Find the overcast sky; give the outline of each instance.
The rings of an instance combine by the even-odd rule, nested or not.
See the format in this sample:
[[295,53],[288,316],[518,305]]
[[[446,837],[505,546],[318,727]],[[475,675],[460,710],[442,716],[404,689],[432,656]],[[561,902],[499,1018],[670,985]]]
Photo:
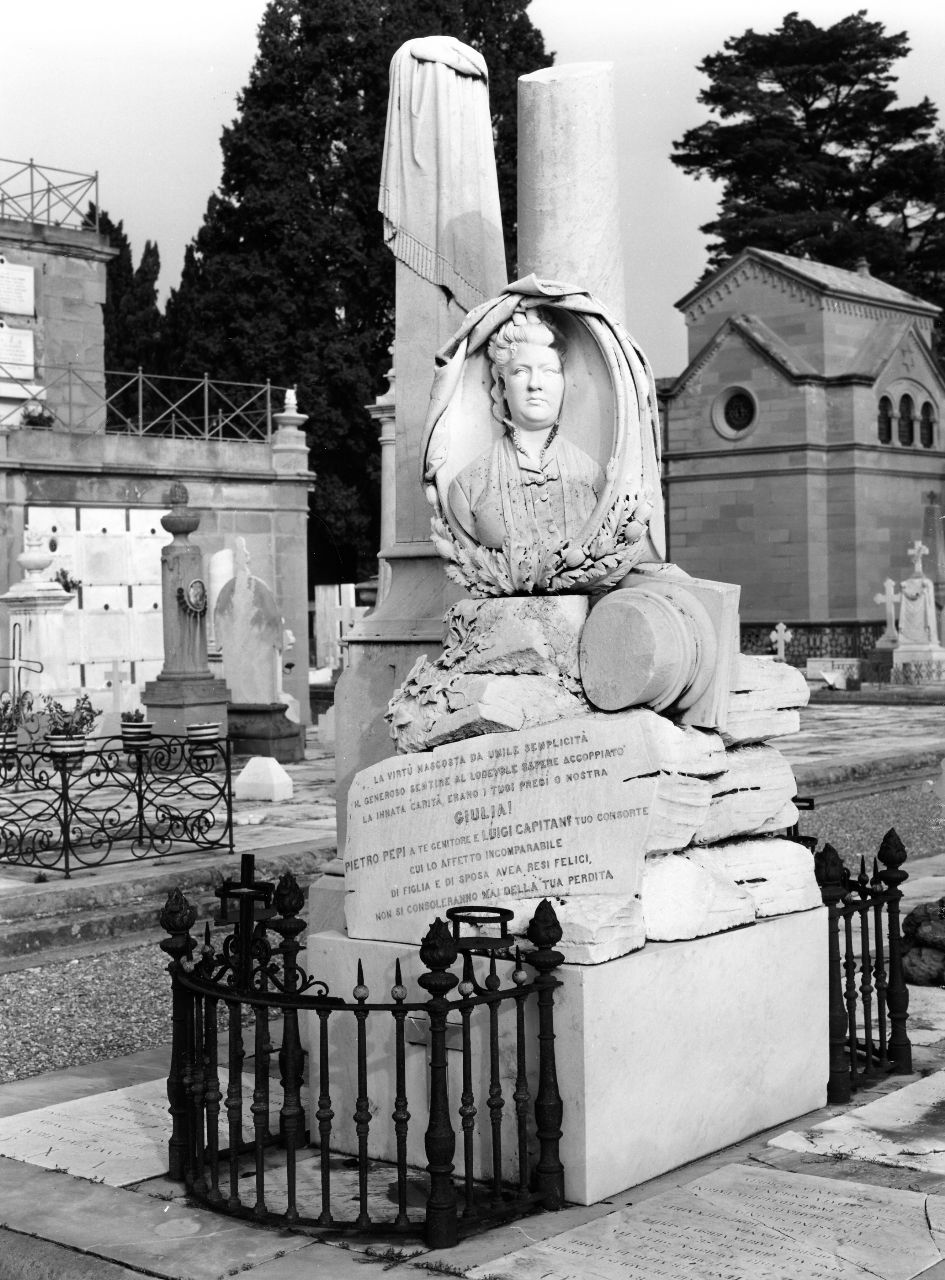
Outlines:
[[[100,174],[101,205],[126,225],[137,261],[146,238],[157,239],[163,259],[162,290],[178,282],[184,247],[200,226],[207,198],[220,179],[220,129],[234,117],[236,94],[245,83],[255,55],[255,36],[266,0],[165,0],[149,6],[138,0],[44,0],[31,6],[6,0],[2,25],[4,52],[0,82],[0,156]],[[704,239],[697,227],[713,216],[716,196],[712,184],[694,182],[667,160],[673,139],[707,117],[695,100],[702,81],[695,63],[750,26],[760,31],[774,29],[791,8],[824,26],[864,6],[869,18],[910,34],[913,52],[899,67],[901,100],[907,104],[929,95],[945,114],[945,7],[937,0],[810,0],[649,0],[532,0],[529,13],[560,62],[612,59],[615,69],[628,265],[628,325],[661,376],[678,372],[685,363],[685,330],[674,304],[695,282],[705,265]]]

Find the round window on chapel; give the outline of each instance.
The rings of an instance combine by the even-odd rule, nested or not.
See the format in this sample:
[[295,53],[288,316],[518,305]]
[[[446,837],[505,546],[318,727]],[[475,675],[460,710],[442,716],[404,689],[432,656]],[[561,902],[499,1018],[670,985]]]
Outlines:
[[758,403],[754,395],[747,387],[735,385],[727,388],[717,395],[711,407],[710,418],[713,426],[719,435],[731,441],[740,440],[757,426],[759,414]]
[[725,423],[732,431],[741,432],[747,429],[752,424],[755,414],[755,408],[753,400],[746,392],[736,391],[727,398],[723,413]]

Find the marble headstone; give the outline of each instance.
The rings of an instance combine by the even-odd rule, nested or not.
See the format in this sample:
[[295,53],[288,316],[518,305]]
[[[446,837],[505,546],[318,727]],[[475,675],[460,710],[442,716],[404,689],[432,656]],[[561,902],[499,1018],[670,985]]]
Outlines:
[[272,592],[266,583],[251,573],[244,539],[238,538],[234,564],[235,576],[220,589],[214,612],[214,635],[222,650],[224,676],[235,704],[274,704],[281,699],[281,655],[284,635],[283,620]]

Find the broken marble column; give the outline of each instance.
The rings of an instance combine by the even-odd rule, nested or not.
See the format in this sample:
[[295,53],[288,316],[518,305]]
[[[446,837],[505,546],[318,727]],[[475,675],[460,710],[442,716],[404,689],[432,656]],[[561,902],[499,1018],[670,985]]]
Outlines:
[[602,299],[621,321],[625,316],[624,257],[617,163],[616,119],[613,84],[613,64],[605,61],[550,66],[518,78],[519,141],[518,146],[518,275],[580,283],[591,294]]

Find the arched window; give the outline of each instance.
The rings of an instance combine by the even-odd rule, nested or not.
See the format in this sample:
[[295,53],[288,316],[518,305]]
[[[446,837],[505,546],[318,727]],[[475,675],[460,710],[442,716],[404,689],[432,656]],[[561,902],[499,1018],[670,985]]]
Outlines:
[[881,444],[890,444],[892,440],[892,405],[888,395],[880,398],[878,407],[877,424],[878,439]]
[[934,430],[935,424],[933,407],[930,401],[925,401],[922,406],[920,417],[920,442],[923,448],[932,448],[934,444]]
[[911,396],[903,395],[900,400],[899,407],[898,437],[900,444],[911,447],[914,443],[915,430],[914,425],[914,404]]

